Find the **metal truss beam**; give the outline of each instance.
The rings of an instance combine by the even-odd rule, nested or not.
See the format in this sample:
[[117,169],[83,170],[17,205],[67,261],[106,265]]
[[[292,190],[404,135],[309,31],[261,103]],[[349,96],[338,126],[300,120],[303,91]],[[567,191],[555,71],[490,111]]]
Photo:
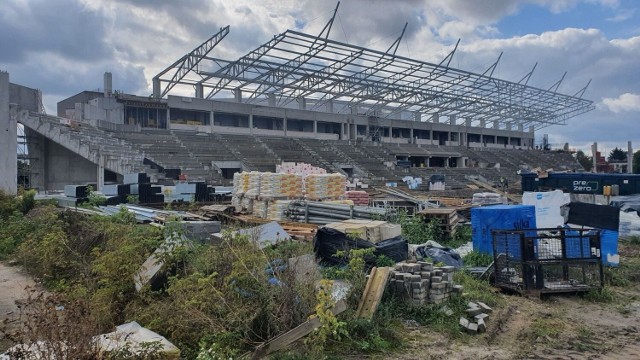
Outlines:
[[[159,73],[153,79],[153,96],[158,99],[164,97],[173,87],[181,82],[185,76],[194,70],[198,65],[208,54],[219,43],[226,37],[229,32],[230,26],[226,26],[193,50]],[[163,78],[168,72],[174,72],[169,80]],[[163,81],[168,84],[163,91],[162,86]]]

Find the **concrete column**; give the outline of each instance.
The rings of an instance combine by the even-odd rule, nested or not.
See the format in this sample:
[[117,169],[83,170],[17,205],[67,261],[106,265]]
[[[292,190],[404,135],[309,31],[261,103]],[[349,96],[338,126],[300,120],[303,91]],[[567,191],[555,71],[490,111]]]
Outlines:
[[101,155],[98,162],[97,167],[96,189],[97,191],[101,191],[103,189],[104,185],[104,159],[102,155]]
[[510,122],[506,124],[506,128],[508,131],[512,131],[512,123]]
[[432,115],[432,122],[435,123],[439,123],[439,115],[440,114],[436,113]]
[[471,127],[472,121],[470,118],[466,118],[465,121],[465,126],[470,127]]
[[517,127],[518,131],[522,132],[524,131],[524,127],[523,124],[519,123]]
[[236,102],[241,103],[242,103],[242,92],[241,88],[237,88],[233,90],[234,98]]
[[214,131],[214,111],[211,111],[209,112],[210,116],[210,132],[213,133]]
[[313,123],[313,130],[314,134],[317,134],[317,120],[314,120]]
[[272,107],[275,107],[276,105],[276,98],[275,93],[269,93],[268,96],[268,105]]
[[412,128],[411,127],[410,132],[411,143],[415,143],[414,134],[414,129]]
[[153,96],[156,98],[160,98],[161,92],[161,84],[160,79],[156,78],[153,78],[152,82],[153,88]]
[[429,155],[426,159],[426,163],[425,165],[428,169],[430,166],[430,161],[431,157]]
[[298,97],[298,101],[299,109],[304,110],[306,110],[306,98],[302,97]]
[[498,120],[494,120],[493,128],[495,129],[499,129],[499,122]]
[[288,119],[286,115],[286,113],[283,119],[283,125],[284,135],[287,136],[288,121],[287,121]]
[[456,125],[456,116],[457,115],[453,114],[449,116],[449,124],[452,125]]
[[326,112],[331,113],[333,113],[333,100],[330,100],[326,102]]
[[529,131],[530,133],[534,133],[535,129],[534,126],[529,126]]
[[195,98],[200,98],[200,99],[204,98],[204,88],[202,83],[197,83],[195,86]]
[[418,111],[414,111],[414,121],[421,122],[422,117],[422,113]]
[[249,129],[250,133],[253,133],[253,115],[251,114],[249,114],[249,120],[248,118],[249,124]]
[[486,126],[486,121],[485,119],[481,119],[480,122],[480,126],[481,128],[485,128]]
[[12,195],[17,194],[17,123],[15,117],[11,118],[9,103],[10,99],[9,86],[9,72],[0,71],[0,190]]

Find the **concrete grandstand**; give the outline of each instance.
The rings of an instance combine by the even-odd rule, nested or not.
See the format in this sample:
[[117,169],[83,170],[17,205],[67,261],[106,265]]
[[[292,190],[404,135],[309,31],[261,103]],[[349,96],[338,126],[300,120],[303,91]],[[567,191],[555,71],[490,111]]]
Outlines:
[[[43,191],[58,190],[71,183],[94,183],[98,186],[120,180],[125,173],[144,171],[162,181],[164,169],[180,169],[191,180],[205,181],[211,184],[228,184],[234,172],[244,170],[275,171],[275,165],[285,161],[304,162],[376,184],[399,180],[406,176],[427,178],[434,174],[445,174],[448,188],[465,189],[471,175],[492,182],[504,176],[513,184],[518,181],[517,170],[539,167],[560,170],[582,170],[570,153],[536,150],[534,144],[535,131],[548,126],[565,124],[568,119],[594,109],[592,102],[582,98],[587,87],[572,95],[558,93],[559,82],[547,90],[527,85],[532,71],[517,83],[492,77],[499,59],[481,74],[450,67],[455,48],[439,65],[395,55],[402,35],[384,52],[331,40],[329,36],[336,13],[318,36],[288,30],[238,59],[220,59],[211,54],[231,29],[225,27],[155,77],[152,96],[138,96],[114,91],[110,73],[105,73],[103,92],[83,91],[58,103],[56,116],[44,114],[41,109],[14,104],[10,118],[24,126],[29,150],[30,187]],[[223,98],[224,91],[231,91],[233,98]],[[195,91],[194,96],[183,96],[186,90]]]

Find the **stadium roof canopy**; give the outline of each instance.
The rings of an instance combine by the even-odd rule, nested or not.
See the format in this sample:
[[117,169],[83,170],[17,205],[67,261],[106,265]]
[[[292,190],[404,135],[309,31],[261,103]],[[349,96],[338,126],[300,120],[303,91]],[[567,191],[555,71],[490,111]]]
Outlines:
[[304,97],[307,110],[325,110],[328,103],[346,104],[339,111],[355,108],[358,113],[379,117],[400,117],[401,113],[416,112],[420,114],[453,117],[459,121],[497,121],[501,127],[521,125],[537,129],[556,124],[564,125],[568,119],[594,109],[593,102],[582,98],[588,84],[574,95],[561,94],[557,91],[564,77],[547,90],[527,85],[533,70],[517,83],[496,78],[492,76],[500,58],[482,74],[470,72],[450,67],[455,48],[439,65],[396,55],[402,35],[384,52],[328,39],[336,12],[318,36],[288,30],[275,36],[269,41],[236,60],[228,60],[209,56],[210,51],[229,34],[229,26],[223,28],[198,47],[158,74],[153,80],[153,97],[163,98],[177,85],[194,87],[196,97],[212,98],[224,90],[234,90],[247,103],[260,103],[268,99],[271,105],[283,107]]

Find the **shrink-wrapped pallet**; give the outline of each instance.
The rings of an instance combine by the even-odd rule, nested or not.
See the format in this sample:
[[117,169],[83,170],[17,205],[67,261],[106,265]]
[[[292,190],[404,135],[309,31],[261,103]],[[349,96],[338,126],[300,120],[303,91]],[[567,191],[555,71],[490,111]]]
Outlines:
[[241,201],[241,206],[243,210],[249,213],[252,213],[253,211],[254,200],[249,198],[244,197]]
[[260,194],[260,185],[262,174],[261,172],[251,171],[253,172],[248,173],[247,179],[246,184],[247,182],[247,188],[245,196],[252,199],[257,199]]
[[248,189],[249,185],[249,173],[245,172],[240,173],[234,173],[233,180],[233,187],[232,191],[233,195],[237,195],[241,197],[245,194]]
[[260,197],[264,199],[291,198],[299,198],[303,196],[302,187],[302,178],[300,175],[283,173],[263,173],[260,182]]
[[262,218],[266,218],[267,214],[267,210],[268,202],[267,200],[254,200],[253,210],[252,214],[256,217]]
[[267,210],[267,219],[274,220],[278,221],[286,218],[284,213],[288,208],[291,201],[289,200],[277,200],[275,201],[270,201]]
[[344,195],[346,184],[346,176],[339,174],[312,174],[305,177],[305,192],[306,198],[311,200],[334,199],[341,199]]

